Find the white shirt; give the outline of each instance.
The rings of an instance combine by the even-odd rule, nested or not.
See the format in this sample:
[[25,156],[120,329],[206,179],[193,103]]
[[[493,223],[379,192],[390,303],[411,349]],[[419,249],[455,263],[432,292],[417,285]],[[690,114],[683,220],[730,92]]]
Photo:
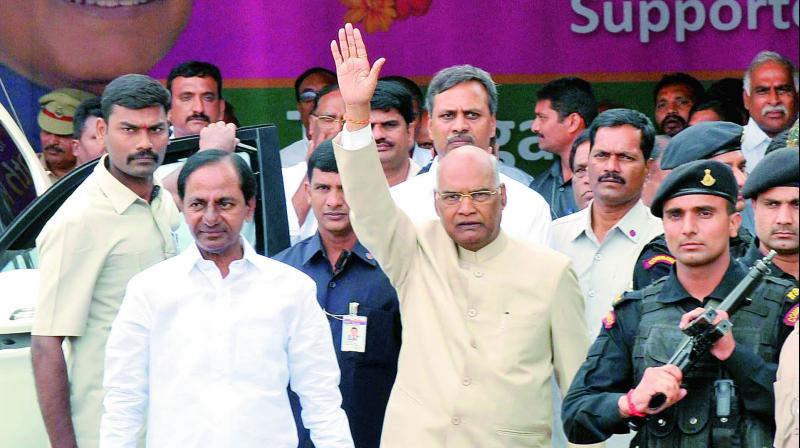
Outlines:
[[[511,236],[527,241],[546,246],[550,245],[550,230],[551,218],[549,206],[542,196],[533,190],[501,173],[500,180],[506,187],[507,203],[502,213],[501,228]],[[436,186],[436,171],[438,167],[438,158],[435,158],[428,172],[416,176],[391,188],[392,197],[399,208],[404,211],[413,222],[418,224],[426,221],[439,219],[435,211],[433,194]]]
[[223,279],[213,262],[203,259],[194,245],[179,255],[142,272],[131,279],[119,314],[113,325],[107,346],[104,383],[106,393],[100,431],[101,447],[136,447],[138,433],[147,415],[147,445],[153,447],[296,447],[298,443],[294,421],[287,394],[287,384],[298,393],[303,408],[302,419],[317,447],[353,447],[347,418],[340,406],[339,370],[326,317],[317,303],[314,282],[304,274],[282,263],[260,256],[245,241],[243,258],[231,263],[229,275]]
[[746,170],[749,174],[761,160],[765,156],[766,150],[772,140],[758,125],[752,117],[751,117],[743,130],[743,135],[741,148],[746,161]]
[[307,171],[307,162],[304,160],[290,167],[282,169],[286,207],[290,240],[292,246],[316,233],[318,225],[315,215],[310,208],[302,225],[298,221],[298,217],[292,201],[294,195],[304,182]]
[[632,288],[632,281],[634,266],[643,247],[654,238],[664,232],[661,220],[651,214],[649,209],[640,200],[610,229],[601,244],[593,232],[591,222],[591,210],[593,202],[581,211],[555,220],[552,225],[553,248],[570,257],[585,298],[585,317],[590,339],[594,340],[599,333],[601,321],[611,308],[613,299],[620,294]]
[[412,159],[419,167],[423,167],[430,163],[433,157],[432,155],[432,151],[428,149],[422,148],[415,144],[412,153]]
[[279,153],[281,160],[281,167],[287,168],[305,160],[309,145],[309,141],[304,135],[302,139],[294,142],[286,147],[282,148]]

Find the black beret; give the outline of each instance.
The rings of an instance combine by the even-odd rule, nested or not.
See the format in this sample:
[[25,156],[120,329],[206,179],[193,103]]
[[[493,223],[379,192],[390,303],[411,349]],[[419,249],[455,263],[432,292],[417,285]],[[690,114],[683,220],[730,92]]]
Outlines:
[[774,187],[785,186],[800,186],[800,156],[797,150],[788,148],[782,148],[769,153],[758,163],[750,174],[744,185],[742,193],[743,197],[748,199],[757,197],[762,192]]
[[662,157],[660,164],[661,169],[666,170],[674,169],[683,164],[696,160],[707,159],[720,154],[740,150],[743,128],[735,123],[717,121],[719,122],[702,122],[685,129],[671,139]]
[[668,174],[659,187],[651,204],[651,213],[655,216],[661,218],[663,214],[663,206],[666,201],[675,197],[687,195],[714,195],[724,198],[734,205],[738,196],[738,187],[731,168],[724,164],[713,160],[698,160],[681,165]]

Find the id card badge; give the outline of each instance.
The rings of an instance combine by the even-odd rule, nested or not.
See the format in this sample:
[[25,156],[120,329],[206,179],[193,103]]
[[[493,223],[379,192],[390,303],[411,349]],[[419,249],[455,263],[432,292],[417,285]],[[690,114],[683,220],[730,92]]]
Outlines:
[[367,332],[367,316],[357,316],[351,306],[351,314],[343,316],[342,321],[341,352],[365,352]]

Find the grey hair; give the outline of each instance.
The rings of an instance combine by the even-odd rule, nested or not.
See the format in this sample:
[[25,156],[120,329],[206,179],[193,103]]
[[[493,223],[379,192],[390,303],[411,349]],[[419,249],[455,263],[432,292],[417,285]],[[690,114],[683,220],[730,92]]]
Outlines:
[[743,83],[744,90],[749,96],[751,89],[751,77],[753,72],[764,63],[771,62],[777,63],[787,69],[790,73],[793,80],[794,88],[796,93],[800,88],[800,81],[798,78],[798,70],[791,61],[778,53],[765,50],[758,53],[751,62],[744,74]]
[[[483,152],[487,157],[489,161],[492,171],[493,175],[494,188],[498,188],[501,184],[499,169],[499,162],[497,157],[484,151]],[[439,184],[440,172],[442,164],[438,162],[435,172],[435,184],[437,193],[439,190]]]
[[489,99],[489,107],[492,115],[496,115],[498,106],[498,96],[496,86],[489,73],[482,69],[469,65],[459,65],[443,69],[436,73],[428,87],[425,102],[425,107],[428,112],[432,113],[433,100],[435,96],[459,84],[470,81],[476,81],[482,84],[488,93]]

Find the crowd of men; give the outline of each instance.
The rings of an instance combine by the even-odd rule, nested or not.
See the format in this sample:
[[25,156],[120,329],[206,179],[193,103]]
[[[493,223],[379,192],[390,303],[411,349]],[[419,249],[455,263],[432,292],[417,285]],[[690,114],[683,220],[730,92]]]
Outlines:
[[[174,67],[165,87],[145,75],[126,75],[112,81],[99,99],[73,89],[59,89],[40,98],[42,162],[54,182],[78,165],[100,157],[94,171],[47,224],[37,240],[42,278],[32,336],[33,367],[42,415],[53,447],[217,446],[324,447],[524,447],[608,442],[607,446],[798,446],[798,236],[800,188],[797,141],[798,72],[790,60],[767,50],[756,55],[740,81],[728,78],[705,87],[683,72],[664,76],[653,92],[655,125],[642,111],[599,106],[590,83],[574,76],[554,80],[540,89],[531,110],[540,148],[555,155],[552,165],[534,178],[498,160],[495,139],[499,97],[490,73],[468,64],[444,68],[433,77],[425,93],[408,78],[379,76],[386,59],[370,63],[361,33],[348,24],[330,45],[336,71],[313,67],[296,78],[295,95],[304,134],[280,152],[291,247],[270,259],[257,254],[244,234],[256,208],[256,179],[245,161],[232,153],[237,143],[231,105],[223,99],[221,71],[211,63],[192,61]],[[770,251],[775,252],[771,270],[749,295],[751,304],[715,315],[720,337],[684,371],[669,362],[694,318],[720,304]],[[200,134],[200,150],[171,172],[156,175],[170,138]]]

